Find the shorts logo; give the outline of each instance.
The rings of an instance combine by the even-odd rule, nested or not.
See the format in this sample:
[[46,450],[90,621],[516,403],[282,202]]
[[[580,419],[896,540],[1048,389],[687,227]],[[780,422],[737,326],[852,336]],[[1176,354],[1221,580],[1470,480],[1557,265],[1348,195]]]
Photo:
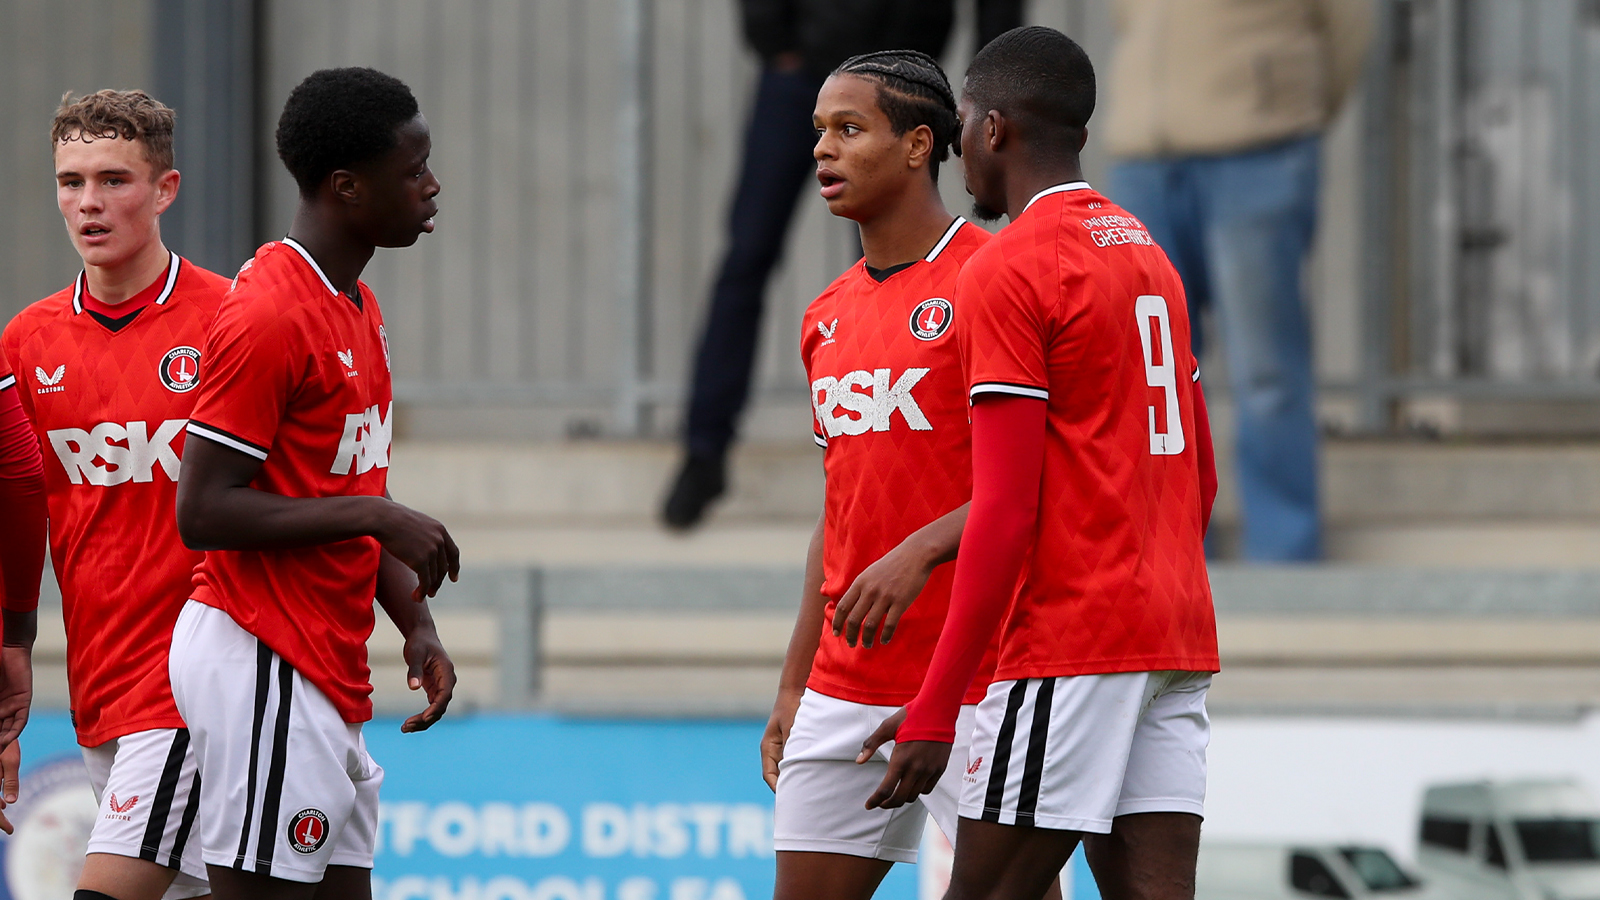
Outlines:
[[975,775],[982,765],[983,761],[983,757],[980,756],[973,760],[967,768],[966,771],[968,775]]
[[198,366],[200,355],[199,350],[189,346],[179,346],[168,351],[162,359],[159,368],[159,374],[162,382],[167,389],[177,393],[187,392],[198,386]]
[[119,802],[117,797],[113,791],[109,796],[109,805],[110,811],[106,817],[131,821],[131,817],[127,815],[135,806],[140,799],[138,795],[134,795],[124,802]]
[[952,320],[952,307],[949,301],[943,298],[931,298],[921,302],[913,309],[910,319],[910,329],[913,336],[924,341],[932,341],[943,335],[948,329]]
[[292,850],[302,854],[313,854],[322,848],[328,838],[328,820],[323,812],[314,808],[307,808],[297,812],[291,819],[286,833]]

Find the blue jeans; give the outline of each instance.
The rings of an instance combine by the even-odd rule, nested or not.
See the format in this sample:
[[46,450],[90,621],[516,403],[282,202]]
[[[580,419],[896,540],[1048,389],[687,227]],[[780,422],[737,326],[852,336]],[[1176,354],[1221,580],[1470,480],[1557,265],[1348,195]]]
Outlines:
[[721,459],[733,439],[737,422],[747,402],[768,279],[779,260],[803,185],[815,171],[812,113],[822,81],[805,71],[784,72],[768,68],[761,73],[745,134],[741,169],[728,220],[728,247],[715,283],[694,365],[686,425],[686,448],[692,456]]
[[1314,232],[1320,156],[1320,138],[1308,137],[1249,152],[1228,155],[1123,161],[1110,171],[1110,197],[1141,220],[1172,261],[1186,288],[1196,356],[1201,348],[1200,311],[1212,305],[1221,331],[1236,414],[1237,475],[1243,514],[1242,548],[1245,559],[1260,561],[1305,561],[1319,558],[1321,549],[1312,355],[1308,314],[1302,294],[1302,270]]

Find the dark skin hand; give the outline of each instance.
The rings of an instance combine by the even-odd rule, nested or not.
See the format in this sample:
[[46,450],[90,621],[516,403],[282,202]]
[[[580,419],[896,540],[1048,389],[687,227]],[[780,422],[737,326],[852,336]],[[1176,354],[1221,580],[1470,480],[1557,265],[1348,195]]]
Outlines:
[[386,551],[381,556],[376,599],[405,639],[403,654],[408,667],[408,687],[412,690],[423,690],[428,701],[425,711],[407,718],[400,728],[403,733],[425,731],[443,717],[452,698],[457,679],[453,663],[441,643],[427,602],[415,599],[418,577],[405,565]]
[[37,610],[21,611],[3,610],[4,645],[0,649],[0,675],[4,675],[0,688],[0,749],[17,740],[27,722],[31,705],[33,682],[31,654],[37,631]]
[[843,635],[850,646],[873,647],[875,634],[880,645],[889,643],[902,616],[920,594],[935,567],[955,560],[970,506],[969,502],[921,528],[860,573],[835,607],[832,628],[836,636]]
[[444,579],[458,580],[460,553],[444,526],[435,519],[380,496],[293,498],[254,489],[249,486],[263,463],[258,459],[204,438],[186,441],[177,494],[177,523],[185,545],[198,550],[259,550],[314,546],[371,535],[388,553],[416,574],[418,581],[411,595],[416,600],[435,596]]

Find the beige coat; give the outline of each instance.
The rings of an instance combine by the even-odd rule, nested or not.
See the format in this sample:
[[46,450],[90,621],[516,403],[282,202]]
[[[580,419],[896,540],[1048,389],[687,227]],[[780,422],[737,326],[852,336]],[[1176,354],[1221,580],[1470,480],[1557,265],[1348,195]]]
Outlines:
[[1358,80],[1371,28],[1373,0],[1114,0],[1118,40],[1111,67],[1103,135],[1112,156],[1138,158],[1220,154],[1246,150],[1323,130]]

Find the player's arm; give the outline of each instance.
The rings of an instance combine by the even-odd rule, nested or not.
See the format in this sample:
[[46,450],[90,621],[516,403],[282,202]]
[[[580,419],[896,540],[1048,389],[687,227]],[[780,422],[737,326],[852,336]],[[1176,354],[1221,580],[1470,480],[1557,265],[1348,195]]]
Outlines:
[[0,750],[16,740],[25,725],[31,704],[32,684],[31,652],[37,629],[37,608],[45,551],[47,515],[43,469],[38,441],[27,421],[14,388],[0,389],[0,512],[0,585],[3,589],[0,610],[3,645],[0,649],[0,674],[5,678],[0,687]]
[[973,456],[973,495],[967,529],[957,560],[951,603],[929,670],[917,697],[902,711],[887,719],[868,740],[857,762],[865,760],[889,739],[896,742],[885,779],[867,801],[867,808],[896,808],[933,789],[947,764],[960,705],[1009,606],[1036,522],[1045,449],[1046,401],[1013,395],[978,395],[972,408]]
[[191,431],[185,445],[177,493],[177,522],[184,544],[195,550],[254,550],[312,546],[367,536],[377,539],[386,551],[419,576],[413,592],[415,599],[435,595],[446,576],[456,581],[459,570],[459,551],[444,526],[435,519],[381,496],[293,498],[254,489],[250,486],[263,461]]
[[858,638],[862,646],[872,647],[875,637],[880,644],[888,644],[903,614],[920,594],[935,567],[956,559],[970,507],[969,502],[922,527],[859,574],[835,608],[832,624],[833,634],[844,636],[851,647],[856,646]]
[[761,741],[763,777],[770,788],[775,791],[784,747],[799,707],[819,644],[828,598],[821,592],[824,581],[823,552],[825,537],[825,513],[820,515],[808,548],[799,613],[786,652],[774,707]]
[[442,645],[429,607],[425,600],[417,600],[418,577],[410,568],[385,550],[380,559],[376,600],[405,639],[403,655],[408,667],[408,687],[412,690],[423,690],[428,701],[426,709],[402,722],[401,731],[408,733],[426,730],[444,715],[452,698],[457,678],[453,663]]

